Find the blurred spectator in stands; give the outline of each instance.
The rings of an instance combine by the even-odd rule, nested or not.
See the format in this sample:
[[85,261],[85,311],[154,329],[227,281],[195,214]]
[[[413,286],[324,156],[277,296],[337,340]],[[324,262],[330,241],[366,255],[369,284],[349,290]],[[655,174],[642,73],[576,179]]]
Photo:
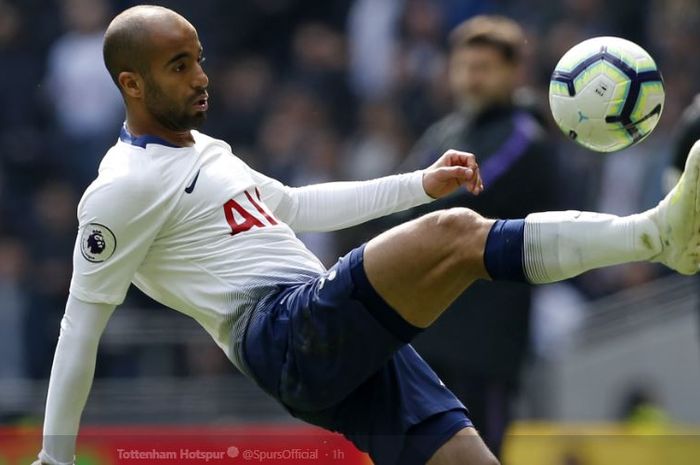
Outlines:
[[[522,109],[514,99],[524,38],[521,28],[513,20],[497,16],[477,16],[463,23],[451,35],[449,82],[455,101],[455,110],[427,130],[402,167],[404,171],[429,166],[446,150],[452,148],[474,152],[478,158],[486,189],[478,198],[463,192],[415,210],[416,216],[432,210],[457,206],[473,208],[488,217],[505,218],[522,218],[531,212],[555,209],[557,205],[555,183],[557,172],[556,159],[548,148],[544,130],[526,107]],[[476,283],[456,301],[430,329],[416,339],[415,346],[436,370],[446,384],[470,409],[470,417],[493,452],[499,454],[504,432],[512,415],[511,404],[517,391],[521,367],[528,349],[531,287],[518,283],[484,282]]]
[[427,0],[407,0],[401,23],[401,44],[397,67],[397,83],[401,109],[410,129],[416,133],[421,133],[438,117],[449,111],[449,89],[444,85],[446,60],[443,43],[443,13],[438,2]]
[[0,91],[3,103],[0,107],[0,131],[13,130],[22,125],[30,125],[36,122],[38,115],[38,110],[35,94],[41,67],[41,58],[36,55],[32,42],[28,40],[26,28],[31,25],[26,24],[26,19],[20,10],[5,0],[0,0],[0,58],[6,71],[0,75]]
[[393,90],[396,73],[395,65],[398,53],[398,44],[396,39],[398,35],[399,21],[402,10],[403,0],[356,0],[351,9],[348,19],[348,33],[350,64],[349,76],[353,91],[362,100],[380,100],[386,98]]
[[28,259],[24,245],[19,238],[4,235],[0,237],[0,301],[2,305],[0,313],[0,354],[2,354],[2,363],[0,363],[0,379],[12,379],[25,377],[27,373],[25,360],[23,322],[27,309],[28,304],[25,279],[28,266]]
[[304,167],[304,146],[308,136],[315,131],[327,127],[329,121],[327,108],[311,90],[301,86],[289,84],[273,95],[273,104],[265,116],[258,131],[257,148],[261,157],[251,160],[252,168],[263,172],[267,175],[288,184],[292,184]]
[[76,211],[78,198],[75,189],[68,183],[61,181],[53,181],[45,184],[35,195],[33,201],[34,205],[33,220],[30,229],[23,234],[27,242],[33,265],[31,272],[30,307],[26,316],[25,339],[29,372],[32,377],[39,378],[48,377],[59,330],[59,324],[64,311],[65,299],[68,292],[72,271],[72,256],[77,227]]
[[668,192],[676,184],[683,170],[689,151],[700,138],[700,93],[695,97],[684,111],[679,123],[677,124],[675,137],[672,149],[671,163],[665,175],[664,186]]
[[108,148],[116,141],[124,116],[121,98],[102,61],[102,42],[107,20],[111,14],[109,3],[105,0],[61,0],[65,33],[52,46],[48,57],[45,96],[53,107],[55,120],[61,135],[56,145],[56,156],[66,162],[64,175],[76,182],[78,186],[84,187],[96,176],[98,164]]
[[37,96],[37,90],[41,75],[43,57],[35,39],[36,33],[31,28],[42,24],[41,17],[36,20],[23,14],[23,10],[4,0],[0,0],[0,61],[5,72],[0,73],[0,154],[0,210],[5,224],[9,223],[15,226],[23,221],[27,205],[26,198],[30,196],[33,183],[41,173],[52,169],[52,165],[47,163],[44,154],[46,150],[43,140],[41,110]]
[[371,101],[362,105],[359,111],[359,126],[355,134],[348,139],[347,154],[343,160],[343,178],[355,180],[363,180],[385,175],[392,174],[395,167],[401,162],[408,150],[410,141],[403,119],[395,107],[388,101]]
[[292,39],[293,57],[291,80],[297,85],[311,93],[320,101],[329,103],[326,109],[331,124],[336,128],[348,129],[353,122],[355,103],[346,76],[347,68],[346,45],[344,36],[331,28],[321,23],[306,23],[298,27]]
[[688,59],[690,51],[697,50],[700,45],[700,3],[692,0],[649,0],[650,8],[645,11],[651,40],[645,44],[659,65],[664,77],[666,92],[666,100],[659,126],[656,130],[667,128],[669,133],[674,131],[675,123],[698,91],[698,77],[700,73],[700,63],[696,60]]
[[658,395],[649,381],[640,380],[633,383],[623,393],[619,408],[618,416],[618,420],[634,430],[638,433],[655,434],[660,434],[668,431],[671,421],[668,414],[662,406]]
[[235,154],[241,148],[252,148],[255,143],[257,130],[260,126],[270,102],[274,81],[273,70],[268,60],[261,56],[253,55],[233,59],[227,61],[222,71],[212,83],[213,89],[211,93],[216,103],[213,107],[214,112],[208,119],[206,130],[230,143]]

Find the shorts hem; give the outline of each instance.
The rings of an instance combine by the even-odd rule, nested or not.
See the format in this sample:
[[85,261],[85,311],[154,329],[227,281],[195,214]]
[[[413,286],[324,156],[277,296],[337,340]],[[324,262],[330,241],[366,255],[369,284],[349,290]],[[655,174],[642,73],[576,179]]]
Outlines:
[[409,343],[418,335],[425,329],[413,325],[400,316],[398,312],[383,299],[369,281],[364,268],[364,252],[366,244],[363,245],[351,251],[349,256],[351,276],[356,290],[356,295],[366,306],[378,323],[403,343]]
[[413,426],[408,432],[404,441],[404,445],[399,462],[403,465],[425,465],[441,447],[445,444],[459,431],[468,427],[473,427],[473,424],[467,416],[465,407],[441,411]]

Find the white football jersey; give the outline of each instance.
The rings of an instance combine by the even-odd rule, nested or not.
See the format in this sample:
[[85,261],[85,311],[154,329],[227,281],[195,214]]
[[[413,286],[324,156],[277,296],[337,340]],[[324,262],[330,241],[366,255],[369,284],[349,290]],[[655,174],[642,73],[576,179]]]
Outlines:
[[195,144],[191,147],[174,147],[154,138],[134,138],[122,130],[122,137],[107,153],[100,166],[98,178],[89,186],[78,206],[79,232],[74,253],[74,272],[70,291],[83,301],[117,304],[122,303],[131,281],[153,299],[192,317],[200,323],[240,369],[237,350],[232,350],[232,337],[240,336],[244,328],[233,328],[243,320],[241,316],[278,284],[305,280],[323,271],[323,265],[300,241],[284,221],[273,213],[284,199],[285,186],[254,171],[232,154],[230,147],[223,142],[194,131]]
[[421,171],[362,182],[330,183],[302,188],[290,188],[253,170],[233,154],[229,144],[192,130],[195,143],[190,147],[177,147],[153,136],[133,137],[124,126],[119,141],[107,153],[100,165],[98,177],[87,189],[78,206],[79,229],[74,252],[74,269],[70,292],[82,301],[119,305],[123,300],[131,282],[154,300],[192,317],[201,324],[239,369],[247,373],[240,354],[243,333],[250,315],[257,304],[280,285],[307,281],[326,269],[295,235],[292,229],[324,231],[341,228],[430,201],[422,186]]

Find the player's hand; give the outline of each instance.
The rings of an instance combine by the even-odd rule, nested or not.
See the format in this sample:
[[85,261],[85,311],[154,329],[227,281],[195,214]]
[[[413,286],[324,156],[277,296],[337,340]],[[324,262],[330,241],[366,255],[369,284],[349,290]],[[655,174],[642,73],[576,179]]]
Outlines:
[[481,193],[484,188],[475,156],[471,153],[454,150],[448,150],[432,165],[423,171],[423,186],[426,193],[430,196],[436,199],[444,197],[457,190],[460,186],[464,186],[471,193],[477,195]]

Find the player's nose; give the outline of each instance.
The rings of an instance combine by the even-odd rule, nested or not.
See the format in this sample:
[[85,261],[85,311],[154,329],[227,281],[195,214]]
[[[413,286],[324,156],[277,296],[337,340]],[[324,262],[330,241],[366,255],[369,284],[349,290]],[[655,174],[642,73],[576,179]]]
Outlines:
[[207,74],[204,71],[202,67],[198,65],[198,69],[194,76],[192,84],[193,88],[202,88],[206,89],[208,87],[209,81]]

